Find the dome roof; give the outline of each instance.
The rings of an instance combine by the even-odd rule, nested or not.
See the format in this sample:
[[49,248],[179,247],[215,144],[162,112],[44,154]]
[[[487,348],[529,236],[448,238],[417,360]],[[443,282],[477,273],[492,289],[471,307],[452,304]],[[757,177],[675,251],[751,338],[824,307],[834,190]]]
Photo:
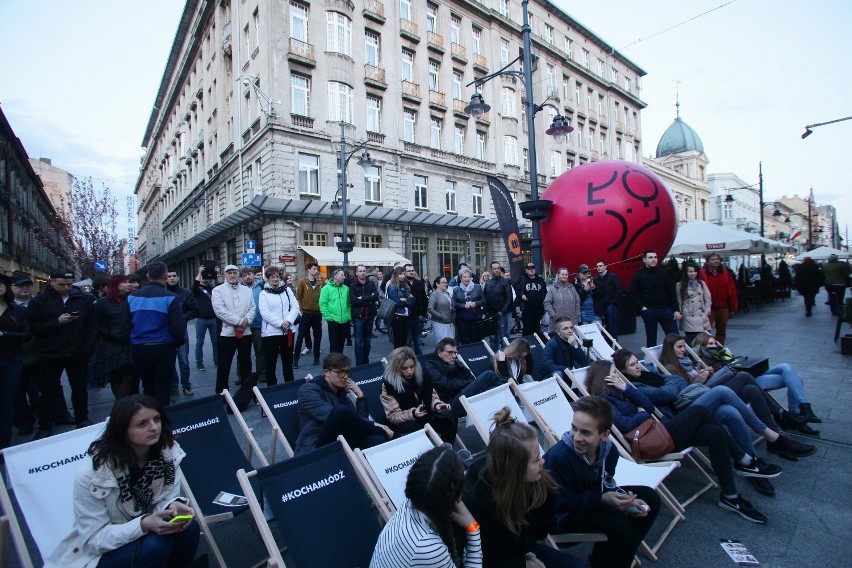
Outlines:
[[657,158],[689,151],[696,151],[704,155],[704,148],[701,140],[696,132],[678,116],[665,132],[661,138],[657,146],[656,153]]

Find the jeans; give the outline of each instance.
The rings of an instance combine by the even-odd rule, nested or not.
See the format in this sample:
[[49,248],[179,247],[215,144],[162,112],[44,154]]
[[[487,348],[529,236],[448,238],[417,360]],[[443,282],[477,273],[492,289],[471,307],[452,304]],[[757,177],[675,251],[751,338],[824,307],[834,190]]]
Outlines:
[[264,354],[265,354],[265,369],[264,369],[267,385],[270,386],[277,384],[276,371],[277,359],[280,357],[282,365],[282,376],[284,382],[291,382],[294,380],[293,367],[293,345],[288,343],[288,334],[269,336],[262,338]]
[[[294,349],[294,354],[295,360],[299,359],[301,353],[303,339],[308,349],[313,350],[314,360],[318,360],[320,353],[320,347],[322,339],[322,316],[318,313],[311,313],[302,311],[299,328]],[[311,333],[313,336],[313,341],[311,341]]]
[[452,411],[457,418],[461,418],[466,416],[466,412],[460,401],[460,396],[471,397],[506,383],[495,371],[485,371],[469,383],[451,399],[443,401],[451,405]]
[[787,387],[788,409],[792,412],[798,412],[800,403],[808,403],[808,399],[804,391],[803,381],[801,377],[793,368],[790,364],[783,363],[772,367],[765,373],[755,379],[758,385],[764,390],[769,391]]
[[171,401],[171,390],[172,374],[174,373],[176,356],[176,347],[170,343],[131,345],[133,360],[142,383],[143,393],[156,399],[164,406],[168,406]]
[[725,386],[717,386],[699,397],[691,406],[698,406],[707,408],[721,425],[726,426],[736,445],[743,451],[753,457],[757,457],[757,451],[753,444],[753,438],[746,428],[746,425],[758,434],[762,434],[766,428],[765,424],[761,422],[751,409],[729,388]]
[[260,327],[251,327],[252,339],[252,344],[255,356],[255,371],[259,377],[265,375],[265,364],[266,360],[264,352],[264,344],[262,341],[262,333]]
[[[327,321],[327,325],[330,345],[329,350],[330,353],[344,353],[345,342],[350,326],[350,322],[340,323],[332,321]],[[315,343],[315,354],[317,348]]]
[[605,327],[606,329],[614,339],[618,339],[618,312],[616,304],[612,303],[606,307],[605,317],[603,318]]
[[424,326],[424,320],[417,316],[410,316],[408,322],[409,327],[408,334],[408,338],[411,342],[411,345],[416,355],[422,355],[422,350],[421,346],[422,340],[422,333]]
[[373,320],[372,318],[364,318],[358,317],[353,320],[353,337],[355,356],[355,362],[356,366],[364,365],[368,364],[371,347]]
[[216,318],[202,318],[200,317],[195,319],[196,335],[195,357],[197,365],[203,365],[203,349],[205,333],[209,333],[210,340],[213,354],[214,365],[218,365],[218,357],[217,342],[218,328]]
[[0,359],[0,448],[6,447],[11,437],[15,416],[15,406],[16,394],[21,377],[23,366],[22,359],[17,357]]
[[171,385],[172,389],[176,389],[180,386],[184,389],[191,389],[189,358],[189,350],[188,337],[186,337],[186,342],[177,349],[177,365],[180,370],[180,382],[179,384],[177,368],[173,370]]
[[199,541],[200,531],[198,522],[193,521],[182,531],[173,535],[163,536],[152,533],[148,533],[138,539],[111,551],[104,553],[96,568],[124,568],[131,566],[142,568],[179,568],[190,564],[195,557]]
[[512,319],[511,311],[507,313],[498,313],[494,314],[494,318],[497,324],[497,334],[490,337],[490,342],[493,352],[501,349],[502,338],[509,338],[509,330],[511,329]]
[[392,321],[391,326],[393,337],[393,347],[396,348],[406,346],[409,332],[409,317],[397,315]]
[[39,360],[37,364],[38,373],[37,382],[41,395],[37,408],[40,429],[48,430],[52,428],[56,409],[62,396],[61,378],[63,369],[67,374],[72,393],[71,397],[76,421],[81,422],[88,420],[88,392],[86,382],[86,376],[88,360],[81,352],[70,356]]
[[648,307],[641,312],[646,334],[646,347],[653,347],[657,345],[657,323],[663,330],[664,334],[674,333],[678,333],[677,324],[674,319],[672,308],[652,308]]
[[228,388],[229,377],[234,356],[237,352],[238,377],[246,377],[252,372],[251,359],[252,338],[245,335],[239,339],[233,336],[220,336],[218,339],[219,357],[219,364],[217,368],[216,389],[217,394]]

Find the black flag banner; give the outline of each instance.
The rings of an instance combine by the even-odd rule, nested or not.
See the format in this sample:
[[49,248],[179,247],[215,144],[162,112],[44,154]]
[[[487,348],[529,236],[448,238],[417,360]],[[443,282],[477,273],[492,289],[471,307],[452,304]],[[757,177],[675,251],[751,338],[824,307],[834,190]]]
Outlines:
[[521,248],[515,204],[509,191],[501,181],[491,176],[486,176],[495,210],[508,256],[510,279],[513,281],[524,274],[524,267],[523,256]]

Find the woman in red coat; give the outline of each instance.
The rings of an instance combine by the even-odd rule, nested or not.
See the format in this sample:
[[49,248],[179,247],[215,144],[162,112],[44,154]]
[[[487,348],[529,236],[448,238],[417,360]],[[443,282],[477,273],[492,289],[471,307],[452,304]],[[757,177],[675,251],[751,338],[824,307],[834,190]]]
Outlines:
[[716,330],[715,339],[724,345],[726,338],[727,322],[730,316],[738,311],[738,300],[736,283],[730,271],[721,265],[721,258],[719,254],[713,253],[707,259],[705,266],[701,269],[699,278],[705,282],[710,292],[712,299],[711,310],[709,314],[710,325],[715,325]]

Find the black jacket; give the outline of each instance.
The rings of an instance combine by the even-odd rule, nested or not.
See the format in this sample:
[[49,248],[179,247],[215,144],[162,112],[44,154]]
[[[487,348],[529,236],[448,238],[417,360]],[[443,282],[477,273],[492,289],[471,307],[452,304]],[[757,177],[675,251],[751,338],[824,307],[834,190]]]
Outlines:
[[374,318],[376,314],[380,297],[378,289],[375,282],[369,277],[365,284],[360,283],[356,277],[349,285],[350,291],[351,315],[353,320],[362,317],[366,309],[366,318]]
[[427,359],[423,365],[423,371],[431,380],[433,388],[443,402],[449,402],[465,387],[475,378],[472,372],[458,361],[453,364],[444,363],[438,356]]
[[428,294],[426,284],[423,280],[409,279],[408,282],[415,301],[410,307],[412,317],[426,317],[428,313]]
[[98,299],[94,306],[94,331],[96,338],[106,340],[116,344],[129,345],[130,339],[131,320],[130,313],[126,299],[120,304],[109,298],[104,297]]
[[[547,286],[545,280],[540,275],[536,275],[535,278],[530,278],[525,274],[515,280],[513,285],[516,293],[518,304],[525,309],[531,309],[538,312],[544,312],[544,301],[547,291]],[[526,302],[521,299],[524,294],[527,298]]]
[[13,303],[8,305],[6,312],[0,318],[3,318],[3,322],[8,324],[3,330],[3,335],[0,339],[0,358],[24,357],[24,346],[31,338],[31,332],[26,308]]
[[198,311],[196,317],[206,319],[216,318],[216,316],[212,306],[212,288],[205,285],[201,285],[196,279],[192,285],[192,289],[191,290],[196,303]]
[[651,268],[643,266],[637,270],[631,281],[629,291],[631,299],[637,308],[671,308],[673,312],[679,310],[678,303],[675,292],[675,287],[666,270],[662,267],[658,266]]
[[618,298],[622,292],[622,287],[619,277],[611,271],[607,271],[605,275],[596,275],[593,279],[593,283],[595,287],[592,292],[594,304],[594,311],[597,316],[604,316],[608,306],[612,304],[617,304]]
[[483,292],[485,297],[485,310],[491,314],[503,314],[511,312],[513,302],[511,282],[506,277],[495,278],[493,277],[487,281]]
[[[47,287],[44,291],[29,302],[27,309],[27,313],[32,333],[35,339],[36,353],[39,358],[48,359],[65,357],[82,354],[88,358],[93,351],[93,335],[89,332],[92,328],[94,297],[75,288],[70,290],[68,299],[64,303],[59,293],[51,287]],[[58,319],[61,314],[79,312],[78,317],[67,324],[60,325]]]
[[173,287],[167,285],[166,288],[177,295],[180,302],[185,321],[187,322],[198,317],[199,311],[198,305],[191,290],[178,285]]

